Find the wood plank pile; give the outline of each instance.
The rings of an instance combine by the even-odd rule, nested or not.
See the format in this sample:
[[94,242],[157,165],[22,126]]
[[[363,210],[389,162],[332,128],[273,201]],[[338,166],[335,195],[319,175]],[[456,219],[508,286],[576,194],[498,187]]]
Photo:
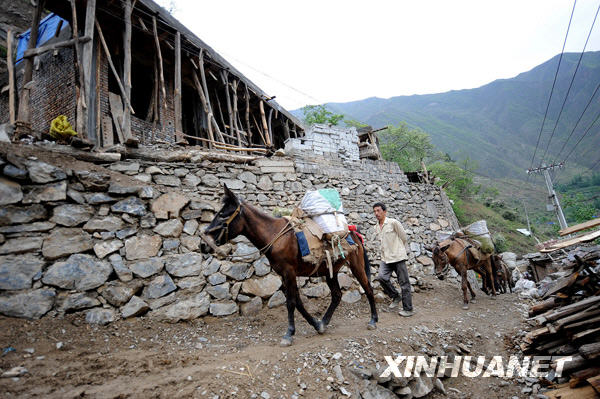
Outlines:
[[[520,345],[524,354],[538,356],[570,356],[572,360],[564,363],[562,377],[569,376],[568,383],[554,386],[555,390],[543,393],[548,397],[567,398],[597,397],[600,393],[600,326],[600,264],[600,246],[581,249],[577,248],[563,263],[567,270],[573,272],[557,280],[550,286],[540,302],[532,306],[529,311],[530,321],[536,326],[526,334]],[[553,359],[551,376],[560,361]]]

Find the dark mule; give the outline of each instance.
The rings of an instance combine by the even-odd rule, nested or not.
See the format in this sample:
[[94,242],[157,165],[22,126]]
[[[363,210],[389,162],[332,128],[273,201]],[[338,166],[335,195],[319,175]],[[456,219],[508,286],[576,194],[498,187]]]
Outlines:
[[489,277],[493,296],[497,295],[494,285],[491,280],[493,274],[492,269],[491,256],[478,261],[468,250],[473,246],[463,239],[455,238],[451,238],[441,243],[432,250],[432,257],[435,267],[435,273],[440,280],[444,279],[445,275],[448,270],[449,265],[452,265],[462,279],[463,301],[464,299],[463,309],[468,309],[468,303],[467,288],[470,292],[474,302],[476,296],[467,277],[467,271],[473,269],[477,271],[481,269],[485,270],[484,277],[487,281]]
[[[338,270],[347,262],[352,272],[366,293],[370,306],[371,318],[367,328],[374,329],[378,320],[373,291],[365,271],[364,254],[364,249],[359,238],[354,232],[350,233],[354,241],[358,246],[358,250],[351,253],[347,258],[337,261],[333,266],[333,278],[329,278],[329,272],[325,263],[321,264],[316,270],[314,265],[302,261],[294,231],[285,218],[276,218],[261,211],[246,202],[240,200],[225,185],[224,189],[223,206],[205,231],[219,245],[223,245],[229,240],[239,235],[245,235],[255,247],[265,254],[273,270],[281,276],[285,295],[288,313],[288,329],[281,342],[282,346],[292,345],[292,337],[295,333],[294,312],[296,308],[317,332],[323,333],[341,299],[342,294],[337,277]],[[324,276],[331,292],[332,300],[321,320],[317,320],[307,312],[300,298],[296,278],[300,276]]]

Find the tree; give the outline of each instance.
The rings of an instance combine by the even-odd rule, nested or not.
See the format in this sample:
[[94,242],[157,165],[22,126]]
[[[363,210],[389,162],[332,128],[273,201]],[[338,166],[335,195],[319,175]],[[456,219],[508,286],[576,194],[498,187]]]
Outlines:
[[318,123],[336,125],[345,117],[340,114],[336,114],[326,109],[324,105],[308,105],[304,107],[303,106],[302,111],[304,115],[304,122],[308,125],[313,125]]
[[397,162],[404,171],[410,171],[421,170],[421,161],[436,155],[434,151],[434,147],[430,140],[430,136],[426,133],[418,129],[411,129],[404,123],[400,123],[397,127],[390,125],[383,131],[379,134],[380,144],[380,149],[382,156],[385,160]]
[[470,198],[473,194],[478,193],[480,186],[473,183],[473,177],[474,175],[472,171],[477,168],[477,163],[467,158],[458,164],[455,162],[437,162],[429,166],[429,168],[435,176],[440,179],[436,182],[446,188],[446,192],[453,200]]

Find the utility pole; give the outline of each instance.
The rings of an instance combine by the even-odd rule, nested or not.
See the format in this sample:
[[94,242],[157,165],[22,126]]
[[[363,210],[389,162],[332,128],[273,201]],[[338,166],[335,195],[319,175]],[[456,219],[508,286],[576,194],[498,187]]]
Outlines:
[[552,181],[549,174],[549,170],[552,170],[556,168],[560,168],[564,166],[564,163],[555,164],[547,166],[544,162],[541,167],[533,169],[528,169],[527,172],[528,174],[535,173],[542,173],[544,176],[548,191],[549,195],[548,198],[551,200],[553,209],[556,213],[562,230],[568,227],[561,207],[554,189]]

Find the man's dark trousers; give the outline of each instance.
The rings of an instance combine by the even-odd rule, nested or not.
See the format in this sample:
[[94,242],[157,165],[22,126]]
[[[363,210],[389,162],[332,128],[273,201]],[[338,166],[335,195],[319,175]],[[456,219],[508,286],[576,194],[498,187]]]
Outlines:
[[405,260],[397,262],[389,263],[381,262],[377,279],[379,280],[384,291],[387,295],[394,299],[400,296],[390,280],[393,272],[396,273],[402,294],[402,301],[403,309],[407,311],[413,311],[412,303],[411,288]]

